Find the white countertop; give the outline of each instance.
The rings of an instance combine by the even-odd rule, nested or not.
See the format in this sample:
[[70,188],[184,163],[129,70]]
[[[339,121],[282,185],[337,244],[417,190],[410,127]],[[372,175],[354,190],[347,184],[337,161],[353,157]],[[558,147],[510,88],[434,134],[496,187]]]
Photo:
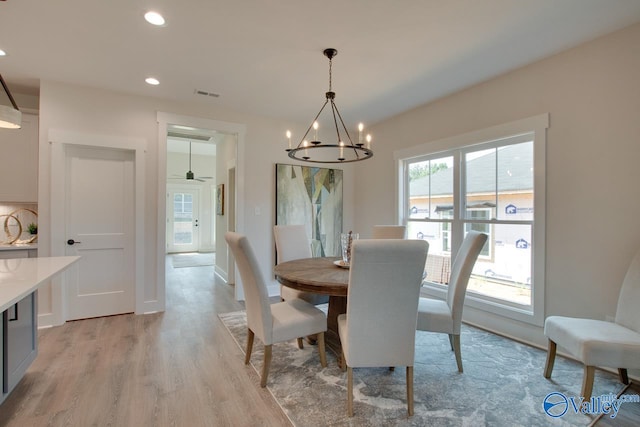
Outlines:
[[0,259],[0,312],[2,312],[28,295],[36,290],[38,286],[56,274],[62,271],[78,260],[80,256],[65,256],[63,257],[51,257],[8,259]]
[[24,243],[26,244],[9,244],[11,245],[4,244],[0,244],[0,251],[19,250],[24,250],[37,249],[38,247],[36,243],[32,243],[28,244]]

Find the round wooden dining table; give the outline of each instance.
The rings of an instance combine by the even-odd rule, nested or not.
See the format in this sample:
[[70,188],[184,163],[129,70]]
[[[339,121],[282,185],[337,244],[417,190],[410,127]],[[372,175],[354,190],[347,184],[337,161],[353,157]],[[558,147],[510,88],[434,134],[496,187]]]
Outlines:
[[301,291],[329,295],[329,300],[327,318],[327,332],[325,336],[325,344],[341,358],[341,346],[338,331],[337,318],[339,314],[346,313],[349,276],[349,270],[333,264],[341,258],[329,257],[317,257],[293,260],[277,264],[274,268],[274,274],[278,282],[285,286]]

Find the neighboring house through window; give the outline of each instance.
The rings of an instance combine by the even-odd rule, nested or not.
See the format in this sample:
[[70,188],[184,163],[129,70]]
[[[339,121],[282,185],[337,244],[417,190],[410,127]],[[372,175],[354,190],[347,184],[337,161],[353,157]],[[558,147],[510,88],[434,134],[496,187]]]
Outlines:
[[544,263],[544,190],[546,130],[548,126],[548,115],[543,115],[400,151],[395,154],[401,178],[400,186],[399,215],[407,228],[407,237],[427,240],[430,245],[426,268],[428,288],[435,293],[443,293],[449,280],[452,259],[469,229],[486,233],[489,237],[476,262],[468,288],[467,303],[492,312],[538,324],[543,321]]

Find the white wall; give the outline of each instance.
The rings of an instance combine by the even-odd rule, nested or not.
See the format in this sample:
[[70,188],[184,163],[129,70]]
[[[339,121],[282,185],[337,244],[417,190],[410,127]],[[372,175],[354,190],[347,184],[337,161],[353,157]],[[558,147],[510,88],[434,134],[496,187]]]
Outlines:
[[[548,112],[550,116],[547,144],[546,289],[545,313],[604,319],[615,314],[618,293],[629,262],[640,245],[640,200],[638,196],[640,145],[640,86],[637,79],[640,74],[640,25],[635,25],[410,111],[374,126],[372,132],[375,136],[374,157],[365,168],[357,169],[357,180],[368,183],[356,193],[356,216],[366,229],[377,223],[394,222],[394,199],[395,186],[393,151]],[[541,328],[495,317],[489,313],[466,308],[465,319],[502,333],[540,344],[546,344]]]
[[[279,288],[272,278],[274,251],[272,228],[274,223],[275,177],[275,163],[289,163],[285,151],[285,130],[305,126],[221,110],[208,102],[176,103],[149,97],[134,96],[97,89],[42,80],[40,90],[39,217],[39,226],[42,231],[39,243],[39,256],[48,256],[51,252],[51,243],[47,237],[50,226],[50,147],[46,137],[50,129],[60,129],[85,133],[142,138],[147,142],[146,160],[145,243],[147,257],[144,261],[145,291],[145,303],[149,308],[162,306],[157,301],[163,298],[162,286],[157,280],[157,267],[155,252],[159,225],[164,231],[164,224],[157,225],[158,189],[158,133],[157,112],[161,111],[246,125],[245,156],[242,160],[243,170],[238,170],[243,192],[238,196],[245,207],[244,216],[238,219],[237,230],[247,235],[251,241],[257,254],[264,274],[275,293]],[[59,304],[54,300],[51,287],[44,287],[40,293],[39,314],[47,314],[60,309]],[[351,227],[350,220],[353,215],[353,206],[348,203],[345,208],[346,226]],[[353,185],[345,185],[345,198],[353,200]],[[353,183],[353,175],[345,170],[345,182]],[[256,215],[255,207],[260,209],[260,215]]]

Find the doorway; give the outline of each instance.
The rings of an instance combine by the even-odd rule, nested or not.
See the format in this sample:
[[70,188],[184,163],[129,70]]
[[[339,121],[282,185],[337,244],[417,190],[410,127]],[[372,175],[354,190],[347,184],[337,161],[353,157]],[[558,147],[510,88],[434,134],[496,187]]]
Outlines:
[[51,143],[51,256],[82,255],[81,259],[54,283],[51,296],[52,312],[46,323],[59,325],[68,320],[133,312],[144,313],[144,238],[143,224],[144,178],[144,160],[145,141],[137,138],[103,136],[51,129],[49,136]]
[[167,253],[202,252],[200,249],[200,190],[197,188],[191,188],[168,183],[167,188]]
[[[185,184],[191,187],[205,186],[200,188],[200,213],[198,219],[198,230],[200,234],[200,250],[215,252],[214,274],[228,283],[227,249],[224,234],[228,229],[229,222],[238,226],[237,217],[241,215],[242,203],[236,196],[239,187],[237,181],[230,188],[227,174],[229,165],[237,163],[244,138],[245,126],[237,124],[158,112],[159,168],[158,173],[160,194],[158,216],[158,222],[168,224],[168,205],[172,200],[169,196],[171,184]],[[158,299],[164,310],[165,298],[164,289],[169,248],[169,238],[168,227],[163,227],[159,232],[158,239],[159,243],[157,256],[158,264],[157,276],[162,290]],[[191,141],[192,153],[191,168],[182,166],[177,171],[170,161],[170,145],[173,138]],[[215,149],[215,160],[209,163],[215,165],[215,170],[211,172],[201,171],[202,165],[199,161],[196,149],[200,145]],[[217,188],[224,188],[224,208],[222,214],[217,214],[216,195]],[[188,171],[193,172],[194,179],[188,179]],[[198,178],[205,179],[206,183],[200,182]],[[214,179],[206,179],[209,175]]]

